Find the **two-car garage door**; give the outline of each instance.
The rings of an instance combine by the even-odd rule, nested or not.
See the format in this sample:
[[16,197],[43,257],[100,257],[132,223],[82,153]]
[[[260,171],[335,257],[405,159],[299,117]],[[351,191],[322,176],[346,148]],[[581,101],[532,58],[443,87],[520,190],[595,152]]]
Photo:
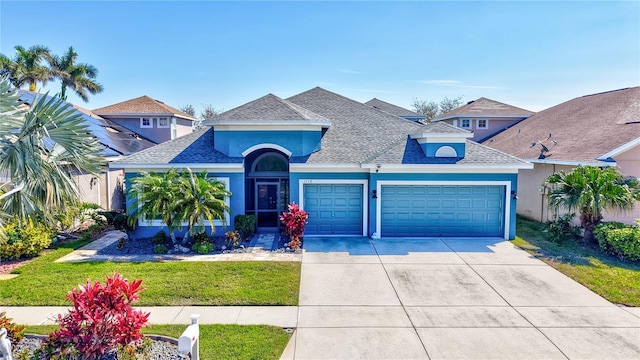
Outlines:
[[382,185],[380,197],[381,205],[381,237],[449,237],[458,236],[481,237],[502,237],[504,233],[504,212],[505,186],[493,185]]

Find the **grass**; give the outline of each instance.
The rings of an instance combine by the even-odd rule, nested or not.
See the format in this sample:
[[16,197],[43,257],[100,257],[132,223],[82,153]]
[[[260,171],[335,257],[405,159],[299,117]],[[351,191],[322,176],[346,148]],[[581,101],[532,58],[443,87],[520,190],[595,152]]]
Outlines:
[[20,274],[17,278],[3,281],[0,287],[0,305],[12,306],[65,306],[70,304],[65,296],[73,288],[85,283],[87,279],[104,282],[106,275],[111,275],[116,271],[129,280],[142,279],[144,288],[137,306],[204,305],[297,305],[300,279],[300,262],[151,262],[135,263],[97,262],[75,263],[54,263],[53,261],[71,252],[85,243],[74,242],[45,253],[36,259],[14,270],[13,273]]
[[518,217],[517,222],[517,236],[513,243],[539,258],[546,263],[590,289],[613,303],[636,307],[640,306],[640,263],[626,262],[601,252],[596,248],[570,241],[556,243],[546,240],[543,233],[544,228],[543,224]]
[[[205,359],[279,359],[289,339],[289,335],[281,328],[263,325],[200,325],[200,358]],[[153,325],[143,329],[143,333],[161,335],[178,338],[185,329],[187,325]],[[36,334],[47,334],[57,329],[56,324],[46,326],[28,326],[26,332]]]

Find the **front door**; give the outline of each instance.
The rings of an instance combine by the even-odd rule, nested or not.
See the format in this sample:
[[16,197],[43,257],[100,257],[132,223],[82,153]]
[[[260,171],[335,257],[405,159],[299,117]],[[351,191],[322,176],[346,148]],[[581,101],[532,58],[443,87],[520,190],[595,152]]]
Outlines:
[[256,182],[255,195],[256,225],[259,230],[277,230],[279,226],[279,211],[280,207],[279,200],[279,183]]

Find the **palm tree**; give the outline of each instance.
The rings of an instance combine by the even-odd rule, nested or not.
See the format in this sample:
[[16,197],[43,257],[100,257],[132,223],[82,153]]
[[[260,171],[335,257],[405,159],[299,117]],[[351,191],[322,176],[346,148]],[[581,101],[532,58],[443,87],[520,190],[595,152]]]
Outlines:
[[88,93],[95,95],[103,91],[103,87],[95,81],[98,71],[95,67],[89,64],[81,63],[76,63],[78,54],[74,51],[73,47],[71,47],[61,56],[53,56],[50,63],[52,73],[57,77],[61,79],[61,91],[60,96],[63,100],[67,100],[66,90],[69,86],[84,102],[88,102]]
[[12,60],[3,54],[0,58],[0,64],[3,68],[0,72],[3,76],[7,76],[11,82],[16,88],[20,88],[27,83],[29,84],[29,91],[35,92],[37,82],[41,82],[43,86],[55,76],[50,69],[42,64],[44,60],[49,61],[53,59],[48,48],[40,45],[34,45],[27,49],[19,45],[14,47],[16,54]]
[[562,172],[550,175],[545,181],[553,186],[549,195],[550,203],[555,209],[564,208],[571,212],[576,210],[580,212],[581,225],[584,229],[584,240],[589,243],[594,242],[593,229],[602,222],[604,210],[619,210],[626,211],[632,209],[636,201],[640,199],[640,185],[637,179],[625,178],[614,168],[610,167],[604,168],[589,166],[579,166],[569,173]]
[[173,243],[177,244],[174,230],[181,229],[181,220],[177,213],[177,204],[178,200],[183,194],[180,189],[181,181],[181,176],[174,168],[164,173],[143,172],[140,177],[137,177],[132,180],[132,185],[128,191],[133,201],[129,207],[129,224],[134,227],[137,220],[142,219],[149,222],[155,219],[160,218],[168,228]]
[[92,174],[98,174],[103,163],[100,153],[101,149],[99,144],[92,135],[79,114],[75,109],[61,99],[45,95],[34,98],[30,109],[24,109],[16,91],[12,90],[8,80],[4,78],[0,80],[0,164],[0,173],[9,177],[10,181],[2,185],[8,191],[0,196],[0,204],[3,212],[19,220],[36,217],[50,224],[54,223],[53,214],[56,210],[64,211],[76,202],[79,196],[79,189],[69,171],[76,170]]
[[222,182],[207,178],[206,171],[196,175],[188,168],[187,172],[182,174],[182,182],[181,187],[183,191],[181,196],[178,201],[177,206],[179,210],[179,217],[188,223],[188,231],[182,242],[186,243],[188,238],[188,234],[193,235],[205,232],[205,220],[210,225],[212,234],[215,232],[214,220],[225,220],[225,214],[230,213],[230,209],[224,200],[232,195]]

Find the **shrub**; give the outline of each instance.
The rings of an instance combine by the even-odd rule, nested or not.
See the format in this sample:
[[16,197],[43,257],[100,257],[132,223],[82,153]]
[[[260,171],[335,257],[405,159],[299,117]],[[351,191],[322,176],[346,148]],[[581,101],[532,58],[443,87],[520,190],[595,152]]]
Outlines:
[[0,328],[5,328],[7,331],[7,335],[13,346],[14,346],[23,338],[25,330],[25,326],[19,326],[12,322],[13,319],[6,317],[6,312],[2,311],[4,312],[0,312]]
[[132,353],[141,345],[143,336],[140,331],[147,324],[149,314],[133,308],[132,304],[139,299],[138,292],[143,289],[140,280],[129,282],[116,272],[111,278],[107,276],[105,285],[99,282],[92,283],[88,279],[86,284],[69,292],[67,298],[73,302],[73,309],[65,315],[58,315],[57,322],[61,328],[49,334],[43,345],[47,353],[59,354],[63,359],[79,354],[81,358],[86,359],[100,358],[109,350],[118,349],[123,353]]
[[114,218],[117,214],[117,212],[113,211],[99,211],[98,214],[103,215],[107,222],[107,225],[112,225],[113,223]]
[[154,247],[154,253],[157,254],[166,254],[168,253],[168,249],[166,245],[162,244],[156,244]]
[[600,225],[594,230],[594,234],[602,250],[613,255],[629,260],[634,261],[640,260],[640,227],[628,225],[616,222],[608,222]]
[[116,215],[115,216],[113,220],[113,225],[115,229],[124,231],[128,230],[127,222],[128,218],[128,217],[125,213],[120,213]]
[[309,215],[303,210],[301,210],[297,204],[291,202],[288,206],[289,211],[281,214],[280,220],[285,229],[285,231],[290,238],[289,245],[291,248],[296,249],[300,247],[301,243],[301,238],[303,235],[307,221]]
[[215,246],[214,245],[207,234],[203,232],[204,233],[199,233],[194,236],[194,243],[191,250],[200,254],[205,254],[209,253],[214,250]]
[[159,245],[163,245],[167,244],[168,240],[168,238],[167,234],[163,231],[159,231],[153,236],[152,240],[154,244]]
[[234,218],[234,226],[235,230],[239,233],[242,239],[246,239],[255,233],[256,224],[256,220],[255,215],[236,215]]
[[547,221],[545,224],[546,239],[550,241],[559,242],[569,240],[575,241],[581,239],[581,227],[572,225],[572,220],[576,214],[571,213],[560,216],[555,215],[553,221]]
[[38,255],[41,251],[49,246],[52,241],[53,231],[43,224],[34,224],[31,220],[21,224],[17,223],[11,223],[4,226],[4,234],[0,236],[0,259],[17,259],[25,257],[33,257]]
[[226,243],[230,246],[238,246],[240,239],[239,232],[237,231],[229,231],[225,233],[225,239]]

